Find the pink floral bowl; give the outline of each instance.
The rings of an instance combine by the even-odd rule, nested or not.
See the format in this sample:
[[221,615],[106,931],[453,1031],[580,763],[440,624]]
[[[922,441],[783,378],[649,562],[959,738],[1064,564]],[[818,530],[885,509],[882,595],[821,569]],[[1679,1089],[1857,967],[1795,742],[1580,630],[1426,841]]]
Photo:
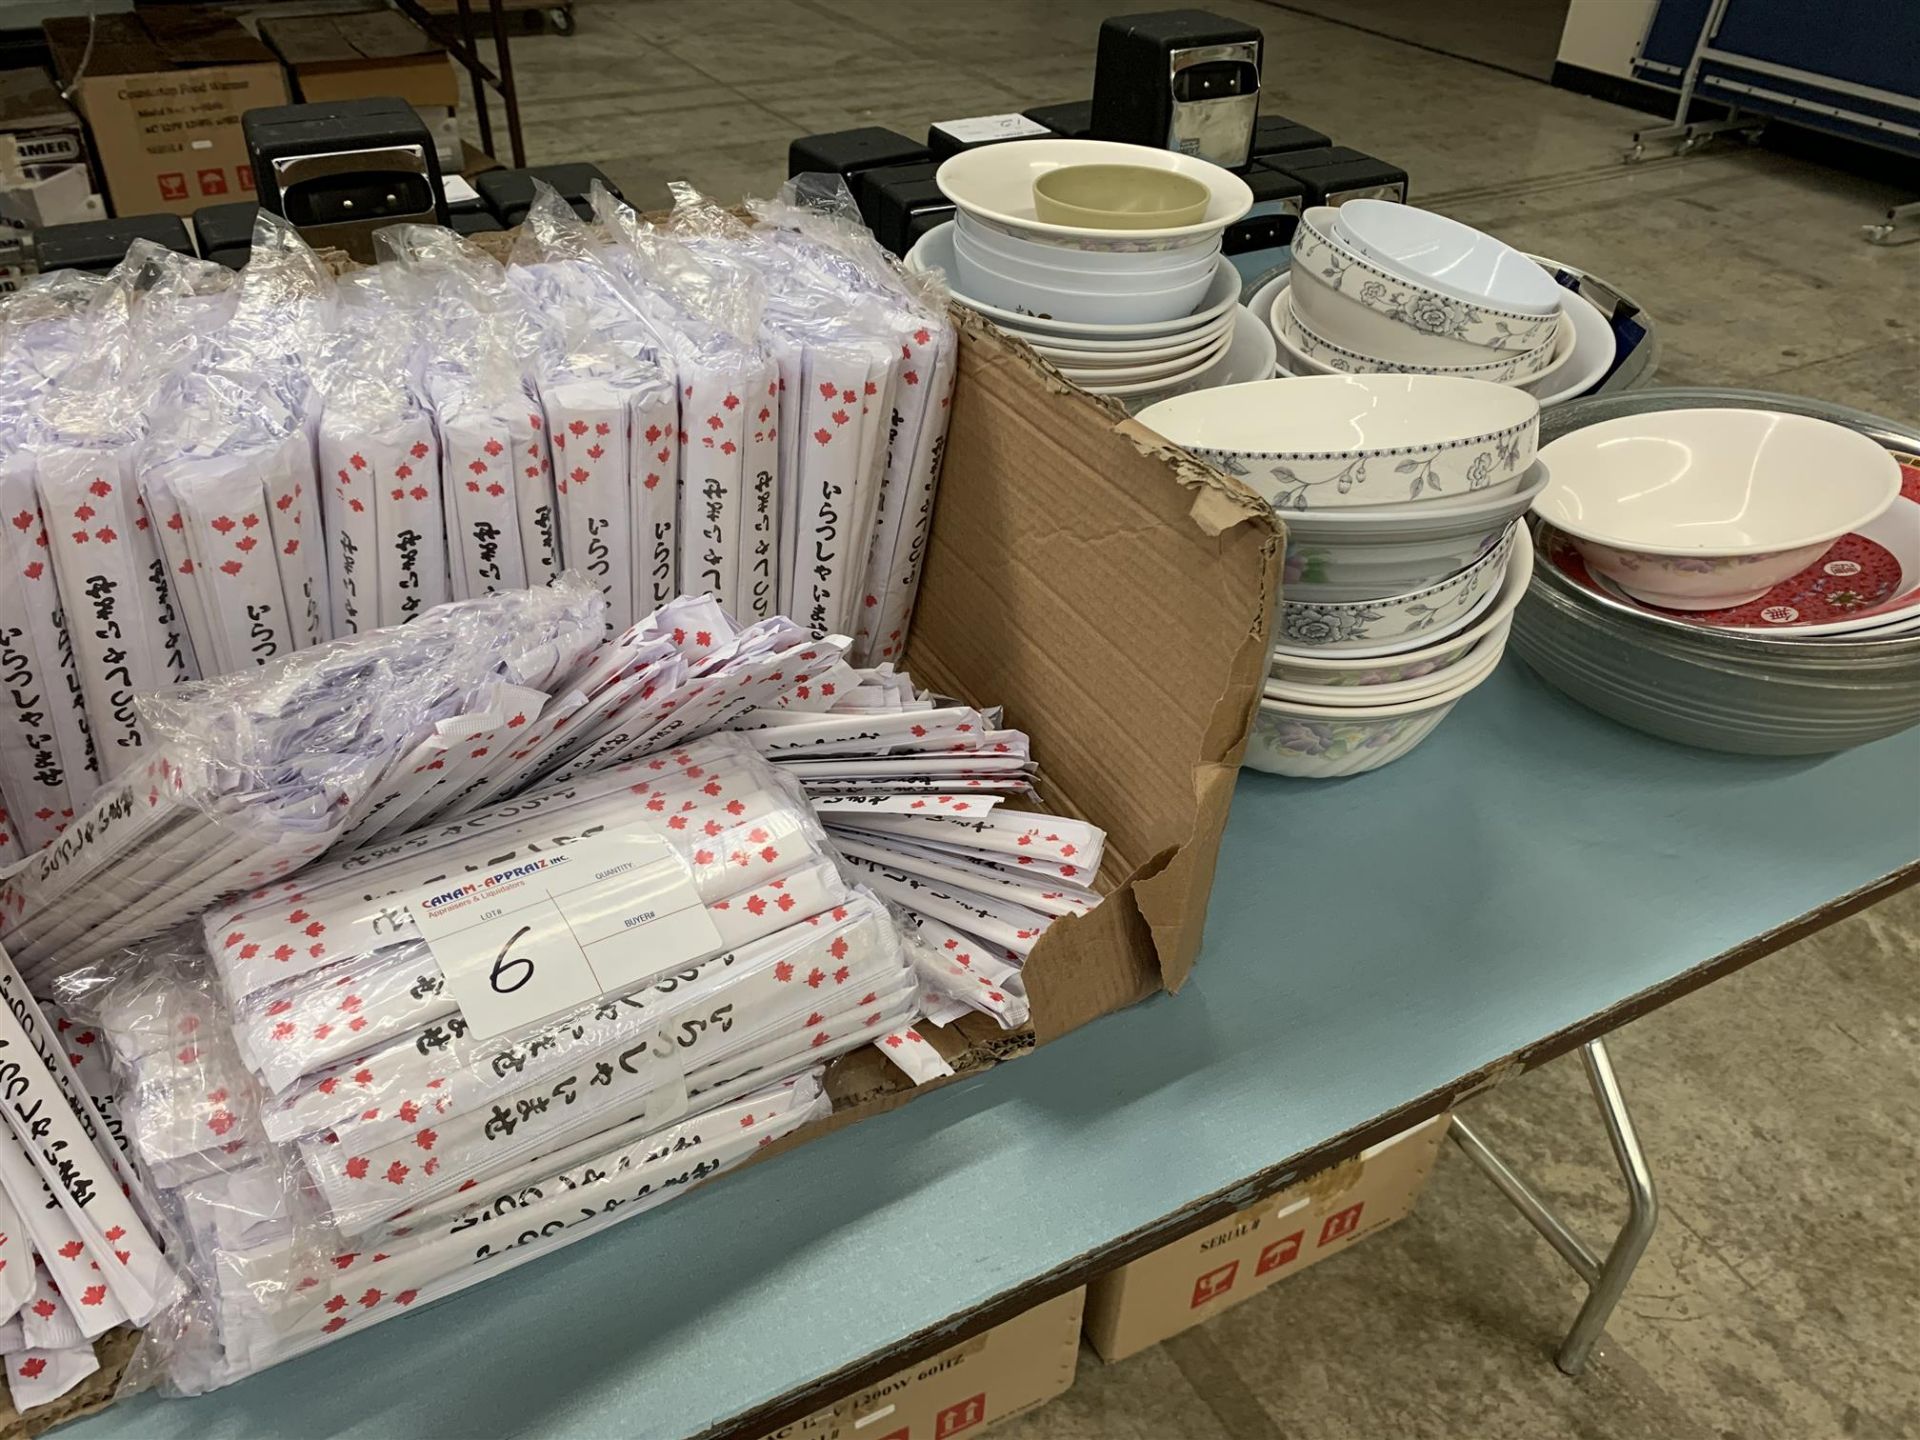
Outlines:
[[1532,508],[1573,541],[1589,567],[1648,605],[1677,610],[1719,610],[1749,603],[1818,560],[1841,537],[1882,515],[1900,496],[1901,467],[1874,439],[1840,425],[1809,416],[1760,410],[1700,408],[1618,417],[1564,435],[1539,451],[1550,478]]
[[1337,778],[1365,773],[1405,756],[1429,736],[1464,696],[1484,681],[1497,667],[1497,657],[1454,686],[1431,696],[1394,705],[1324,705],[1263,699],[1248,738],[1244,764],[1259,771],[1301,778]]
[[[1344,689],[1396,686],[1436,676],[1464,663],[1476,647],[1502,648],[1514,613],[1528,589],[1535,563],[1531,534],[1523,523],[1513,534],[1513,545],[1500,586],[1468,627],[1417,648],[1358,654],[1296,654],[1277,648],[1270,658],[1269,682],[1293,689]],[[1372,699],[1350,701],[1344,697],[1333,703],[1381,703]],[[1395,699],[1414,698],[1411,693]]]
[[[1492,668],[1503,653],[1511,626],[1510,616],[1477,640],[1461,646],[1439,647],[1432,658],[1397,666],[1391,656],[1376,662],[1373,669],[1353,672],[1335,687],[1312,683],[1300,684],[1269,678],[1264,687],[1265,698],[1285,703],[1334,704],[1345,706],[1384,706],[1419,700],[1452,689]],[[1395,678],[1380,678],[1390,671]]]
[[1634,597],[1660,608],[1679,610],[1719,609],[1748,604],[1819,559],[1835,542],[1830,539],[1792,549],[1753,555],[1704,556],[1649,553],[1576,538],[1571,541],[1594,572],[1612,580]]

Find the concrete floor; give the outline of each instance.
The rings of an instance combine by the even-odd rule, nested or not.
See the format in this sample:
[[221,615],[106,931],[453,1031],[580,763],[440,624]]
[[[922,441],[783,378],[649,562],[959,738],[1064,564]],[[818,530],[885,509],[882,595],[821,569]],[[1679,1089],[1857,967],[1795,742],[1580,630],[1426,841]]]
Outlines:
[[1281,8],[1315,16],[1458,58],[1480,62],[1540,80],[1550,79],[1571,0],[1511,0],[1489,5],[1480,0],[1268,0]]
[[[1619,1032],[1612,1049],[1662,1188],[1663,1224],[1589,1374],[1576,1383],[1555,1372],[1550,1356],[1580,1297],[1576,1281],[1461,1156],[1446,1154],[1420,1210],[1406,1223],[1159,1348],[1112,1367],[1088,1354],[1073,1392],[999,1432],[1003,1440],[1258,1440],[1356,1436],[1486,1440],[1648,1436],[1663,1440],[1812,1440],[1920,1435],[1920,1152],[1920,894],[1894,899]],[[1907,194],[1738,146],[1625,169],[1617,156],[1640,116],[1491,68],[1254,0],[1206,0],[1210,8],[1259,22],[1270,46],[1269,106],[1408,169],[1416,200],[1613,280],[1659,318],[1665,381],[1781,388],[1920,421],[1920,250],[1864,246],[1854,228]],[[1011,110],[1089,94],[1094,33],[1113,0],[726,0],[580,0],[578,35],[529,39],[515,48],[532,162],[595,159],[643,207],[665,204],[667,180],[684,177],[724,201],[774,190],[795,134],[876,123],[916,135],[932,120]],[[1597,1241],[1618,1221],[1618,1186],[1577,1062],[1563,1059],[1474,1102],[1482,1129]]]

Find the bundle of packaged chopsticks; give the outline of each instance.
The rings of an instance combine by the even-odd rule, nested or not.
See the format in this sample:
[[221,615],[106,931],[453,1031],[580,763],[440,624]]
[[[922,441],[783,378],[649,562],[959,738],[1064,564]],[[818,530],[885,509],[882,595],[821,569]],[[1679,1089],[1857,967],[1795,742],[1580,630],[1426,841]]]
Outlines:
[[58,1398],[99,1368],[91,1341],[117,1325],[149,1325],[185,1294],[176,1256],[164,1252],[165,1216],[133,1164],[105,1089],[102,1059],[90,1049],[97,1037],[50,1007],[42,1009],[0,951],[0,1076],[4,1077],[5,1124],[0,1126],[0,1352],[15,1410],[24,1411]]
[[58,975],[197,914],[216,898],[273,882],[337,847],[367,843],[436,820],[458,817],[543,782],[561,782],[717,729],[754,706],[771,705],[837,661],[840,649],[777,617],[740,629],[710,597],[679,598],[610,640],[602,640],[605,602],[593,586],[568,573],[550,587],[501,593],[429,609],[414,623],[295,653],[273,664],[143,698],[142,709],[159,742],[151,759],[107,787],[64,833],[0,880],[0,939],[37,991]]
[[[188,929],[67,984],[96,1020],[120,1068],[120,1118],[142,1167],[181,1207],[194,1274],[214,1278],[176,1334],[172,1376],[185,1389],[217,1385],[466,1287],[669,1198],[825,1112],[818,1067],[854,1047],[876,1041],[921,1076],[942,1068],[914,1029],[924,988],[888,908],[837,866],[803,792],[737,735],[714,735],[378,844],[206,913]],[[562,867],[549,924],[510,877]],[[435,916],[439,896],[469,890],[486,906],[456,921]]]
[[0,303],[0,617],[0,658],[11,679],[0,713],[0,861],[44,847],[112,780],[147,778],[155,740],[135,696],[272,663],[329,639],[410,622],[440,603],[544,584],[573,568],[601,590],[604,634],[614,637],[679,594],[705,594],[748,623],[788,614],[813,635],[848,634],[862,657],[895,653],[918,586],[958,354],[941,295],[900,274],[858,224],[775,203],[750,227],[689,197],[669,227],[650,227],[602,193],[591,225],[549,191],[538,200],[505,267],[449,231],[404,226],[383,234],[388,263],[337,277],[276,217],[261,215],[250,264],[239,275],[142,244],[110,278],[59,275]]
[[786,706],[748,711],[735,724],[760,753],[804,785],[836,849],[862,881],[903,910],[967,999],[935,1006],[929,1017],[944,1023],[969,1008],[987,1011],[1009,1026],[1025,1022],[1028,1007],[1019,968],[1055,919],[1085,912],[1099,901],[1094,888],[1104,845],[1104,832],[1082,820],[1007,805],[1009,799],[1032,797],[1033,763],[1026,734],[1002,727],[998,710],[982,711],[916,690],[909,677],[888,665],[862,670],[842,662],[788,697]]
[[[1013,964],[937,919],[941,897],[911,895],[923,912],[904,922],[889,867],[848,863],[836,802],[855,799],[907,817],[919,798],[986,808],[1028,785],[1025,741],[984,713],[922,697],[889,669],[862,673],[780,616],[741,627],[709,597],[675,599],[610,642],[601,640],[604,596],[566,574],[551,586],[432,607],[410,624],[302,651],[262,669],[168,691],[150,718],[168,772],[127,812],[82,815],[55,849],[73,865],[20,871],[6,897],[15,939],[66,1012],[44,1016],[11,964],[0,963],[1,1022],[39,1063],[8,1118],[20,1144],[0,1149],[0,1189],[29,1243],[11,1291],[0,1268],[0,1352],[34,1365],[15,1392],[39,1404],[91,1371],[90,1339],[113,1322],[148,1326],[170,1383],[189,1392],[222,1384],[471,1285],[672,1197],[827,1112],[822,1065],[870,1042],[916,1082],[951,1073],[915,1022],[972,1010],[1018,1025],[1025,1003]],[[30,1320],[32,1252],[41,1254],[59,1327]],[[806,781],[769,738],[808,745]],[[876,730],[899,743],[836,747],[829,738]],[[92,1282],[82,1271],[109,1258],[122,1269]]]

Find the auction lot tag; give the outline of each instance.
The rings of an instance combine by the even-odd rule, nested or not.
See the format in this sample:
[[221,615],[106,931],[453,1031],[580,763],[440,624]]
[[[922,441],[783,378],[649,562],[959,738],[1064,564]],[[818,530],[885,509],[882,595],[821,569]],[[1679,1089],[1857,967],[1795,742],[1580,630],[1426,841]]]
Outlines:
[[474,1035],[485,1038],[511,1032],[721,951],[724,945],[686,865],[662,836],[632,834],[594,837],[463,878],[448,877],[416,891],[406,904]]

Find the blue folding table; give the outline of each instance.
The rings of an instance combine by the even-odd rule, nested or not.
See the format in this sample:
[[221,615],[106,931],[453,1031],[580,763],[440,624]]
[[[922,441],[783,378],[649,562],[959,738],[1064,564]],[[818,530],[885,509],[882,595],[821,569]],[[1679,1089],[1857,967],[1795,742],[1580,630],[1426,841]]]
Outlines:
[[198,1400],[137,1399],[63,1431],[75,1440],[267,1440],[272,1437],[602,1436],[651,1440],[713,1434],[757,1435],[1435,1114],[1502,1074],[1546,1061],[1920,877],[1920,729],[1830,758],[1757,760],[1684,749],[1625,730],[1562,699],[1511,659],[1411,757],[1369,776],[1315,784],[1244,774],[1223,847],[1202,958],[1184,991],[1106,1018],[1019,1059],[803,1147],[451,1300]]

